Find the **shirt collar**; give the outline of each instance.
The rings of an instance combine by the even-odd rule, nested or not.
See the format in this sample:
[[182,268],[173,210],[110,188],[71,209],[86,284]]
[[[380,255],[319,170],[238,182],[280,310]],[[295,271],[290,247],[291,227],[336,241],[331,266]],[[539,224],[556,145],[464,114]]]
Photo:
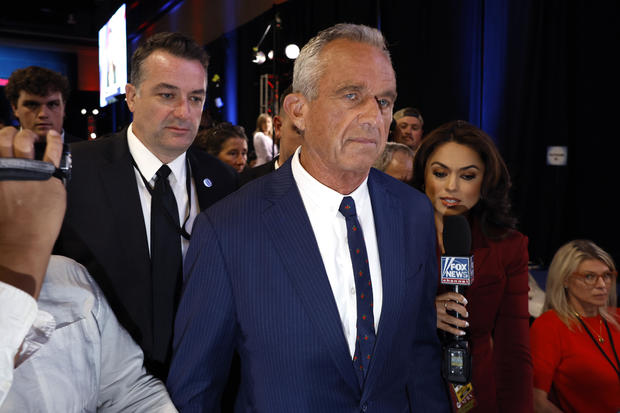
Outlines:
[[[155,174],[163,164],[137,137],[132,130],[132,124],[130,124],[127,130],[127,139],[130,152],[141,174],[150,182],[154,182],[154,178]],[[171,183],[183,181],[186,172],[185,167],[186,151],[168,164],[171,170]]]
[[341,194],[318,181],[304,169],[299,160],[299,155],[302,148],[298,147],[293,156],[291,165],[293,176],[304,199],[311,203],[311,207],[316,208],[333,215],[337,214],[342,200],[346,196],[351,196],[354,200],[359,216],[359,208],[367,205],[369,200],[368,185],[367,186],[368,176],[351,194],[345,195]]

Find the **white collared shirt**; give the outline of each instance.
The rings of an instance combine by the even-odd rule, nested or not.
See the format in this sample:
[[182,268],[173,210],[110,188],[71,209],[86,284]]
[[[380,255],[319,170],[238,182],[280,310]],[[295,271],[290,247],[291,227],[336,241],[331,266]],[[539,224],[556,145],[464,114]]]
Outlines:
[[[129,150],[138,167],[139,171],[134,167],[144,219],[148,243],[150,252],[150,246],[151,200],[151,196],[140,175],[140,172],[153,188],[155,181],[156,173],[163,164],[133,133],[132,124],[128,127],[127,136]],[[168,164],[172,172],[168,178],[176,200],[179,213],[179,221],[182,226],[188,213],[188,196],[186,186],[186,178],[187,174],[186,161],[186,154],[185,152]],[[192,203],[189,217],[185,226],[186,231],[191,234],[194,220],[199,212],[199,206],[193,176],[190,185]],[[190,242],[181,236],[182,256],[184,257]]]
[[0,282],[0,412],[56,412],[87,411],[176,412],[163,384],[145,372],[142,351],[118,322],[101,291],[83,266],[66,257],[51,256],[38,301],[28,294],[8,284]]
[[[319,182],[304,169],[299,160],[300,147],[292,157],[292,172],[310,221],[339,312],[344,333],[348,343],[351,357],[353,357],[355,350],[357,311],[356,289],[353,273],[353,268],[348,245],[345,217],[338,211],[344,196]],[[377,333],[382,305],[382,278],[373,212],[366,179],[362,184],[349,195],[354,199],[358,218],[361,225],[368,256],[373,295],[373,311],[375,331]]]

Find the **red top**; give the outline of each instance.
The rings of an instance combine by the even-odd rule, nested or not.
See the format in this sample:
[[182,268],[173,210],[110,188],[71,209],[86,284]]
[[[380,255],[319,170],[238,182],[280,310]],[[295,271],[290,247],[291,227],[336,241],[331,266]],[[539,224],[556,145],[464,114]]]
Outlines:
[[[549,393],[553,384],[556,402],[564,412],[578,412],[615,413],[620,411],[620,380],[612,367],[583,328],[573,327],[572,331],[562,322],[554,311],[550,310],[539,316],[531,327],[531,348],[534,367],[534,387]],[[616,362],[604,324],[599,334],[606,340],[600,346],[615,365]],[[583,318],[595,338],[598,338],[600,316]],[[620,358],[620,331],[608,322],[616,351]]]

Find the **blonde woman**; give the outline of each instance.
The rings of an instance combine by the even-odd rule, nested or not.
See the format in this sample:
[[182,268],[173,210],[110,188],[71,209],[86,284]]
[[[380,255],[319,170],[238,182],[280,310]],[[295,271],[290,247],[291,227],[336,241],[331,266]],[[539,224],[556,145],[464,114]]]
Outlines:
[[263,113],[258,116],[256,124],[256,129],[253,136],[253,140],[254,150],[256,154],[256,162],[254,166],[258,166],[266,163],[272,160],[279,152],[277,145],[273,142],[272,127],[273,125],[271,116],[265,113]]
[[549,268],[546,284],[546,297],[542,315],[531,326],[531,348],[534,366],[534,395],[535,411],[540,412],[615,412],[620,411],[620,319],[617,307],[616,286],[617,276],[616,267],[611,256],[591,241],[585,240],[575,240],[564,245],[556,253]]

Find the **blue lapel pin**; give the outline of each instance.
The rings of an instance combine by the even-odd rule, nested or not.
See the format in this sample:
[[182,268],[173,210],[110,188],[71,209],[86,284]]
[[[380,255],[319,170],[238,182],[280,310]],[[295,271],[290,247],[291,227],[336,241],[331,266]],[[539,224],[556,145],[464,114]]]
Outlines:
[[212,187],[212,182],[209,178],[205,178],[203,181],[204,186],[208,188]]

